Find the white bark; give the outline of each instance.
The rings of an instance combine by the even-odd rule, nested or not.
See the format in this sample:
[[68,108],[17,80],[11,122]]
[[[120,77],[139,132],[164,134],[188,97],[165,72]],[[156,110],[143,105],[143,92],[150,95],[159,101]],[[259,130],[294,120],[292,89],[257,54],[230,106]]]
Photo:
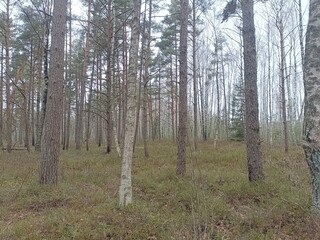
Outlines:
[[140,16],[141,0],[134,0],[134,5],[131,29],[131,43],[130,50],[129,69],[129,73],[127,85],[127,113],[125,123],[125,133],[124,148],[122,162],[121,180],[120,184],[119,193],[119,206],[125,206],[132,203],[132,194],[131,171],[132,162],[135,128],[137,96],[137,70],[138,58],[139,40],[140,30],[139,26],[140,22]]
[[308,165],[310,170],[312,181],[312,207],[315,214],[320,216],[320,100],[320,74],[319,63],[320,41],[320,0],[310,0],[310,6],[309,21],[307,30],[306,41],[306,47],[304,71],[305,101],[304,124],[304,148]]

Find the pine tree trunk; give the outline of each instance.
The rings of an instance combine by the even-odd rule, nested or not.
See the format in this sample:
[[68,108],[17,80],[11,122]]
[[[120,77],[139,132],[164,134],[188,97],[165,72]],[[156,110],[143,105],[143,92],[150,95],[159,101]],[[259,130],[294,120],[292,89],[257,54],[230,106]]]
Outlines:
[[188,108],[187,104],[188,100],[187,98],[188,76],[188,70],[187,55],[188,41],[187,43],[188,37],[188,0],[181,0],[181,13],[180,17],[181,21],[180,34],[180,77],[179,100],[179,119],[178,142],[178,147],[177,160],[176,173],[179,175],[184,175],[186,172],[186,155],[187,133],[188,129],[187,128]]
[[244,58],[244,69],[245,91],[245,119],[246,135],[247,155],[248,165],[249,181],[254,181],[263,179],[264,177],[262,165],[259,130],[259,111],[258,106],[257,83],[257,66],[256,51],[255,32],[254,19],[253,0],[242,0],[241,5],[243,17],[243,36]]
[[124,149],[122,162],[121,179],[119,191],[119,206],[125,206],[132,203],[132,194],[131,173],[133,150],[135,127],[137,95],[137,75],[138,53],[139,48],[140,22],[140,18],[141,0],[133,0],[133,12],[131,30],[131,40],[129,64],[129,74],[127,84],[127,109],[125,125],[125,132]]
[[66,13],[67,7],[67,1],[63,0],[55,0],[52,19],[52,34],[51,43],[50,72],[48,84],[48,94],[46,115],[44,120],[43,143],[43,148],[41,156],[40,169],[40,176],[39,180],[40,184],[57,184],[58,176],[58,164],[60,149],[60,140],[62,117],[62,108],[56,106],[62,106],[63,102],[63,91],[64,69],[64,53]]
[[108,6],[107,11],[108,21],[107,26],[108,24],[107,37],[107,46],[106,44],[107,50],[107,75],[106,73],[107,79],[107,146],[106,153],[111,153],[112,147],[113,138],[113,134],[112,103],[112,97],[114,96],[111,96],[112,90],[112,72],[113,68],[112,63],[112,53],[113,53],[112,49],[113,27],[113,21],[111,0],[108,0]]
[[312,210],[319,218],[320,214],[320,101],[319,103],[320,95],[320,75],[319,64],[320,38],[320,27],[319,23],[320,9],[320,0],[311,0],[310,3],[309,20],[306,37],[306,50],[305,55],[304,76],[305,98],[304,125],[304,149],[308,165],[310,170],[312,182]]
[[145,157],[149,158],[148,139],[148,98],[149,100],[148,93],[148,83],[150,79],[149,74],[149,69],[151,54],[151,30],[152,4],[152,0],[149,0],[149,11],[148,24],[146,41],[147,41],[146,55],[144,76],[143,81],[143,114],[142,119],[143,117],[142,126],[142,134],[144,146],[144,153]]

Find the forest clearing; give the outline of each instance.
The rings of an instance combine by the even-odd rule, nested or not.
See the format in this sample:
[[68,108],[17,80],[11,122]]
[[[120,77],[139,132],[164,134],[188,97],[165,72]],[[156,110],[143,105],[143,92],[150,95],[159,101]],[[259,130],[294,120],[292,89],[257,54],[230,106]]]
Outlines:
[[302,147],[291,147],[288,154],[284,154],[282,149],[273,148],[271,151],[263,146],[263,159],[266,178],[263,182],[248,182],[247,175],[245,143],[241,142],[218,142],[217,148],[213,150],[213,142],[201,142],[197,153],[192,154],[190,146],[187,153],[187,173],[183,178],[175,174],[176,146],[170,141],[150,142],[150,159],[144,157],[142,144],[138,144],[134,154],[132,174],[134,203],[124,208],[119,208],[118,195],[121,161],[114,152],[108,155],[103,154],[102,148],[95,147],[90,151],[78,151],[73,148],[62,152],[59,167],[59,183],[56,187],[38,184],[39,164],[40,154],[35,152],[14,151],[10,154],[2,152],[0,162],[0,239],[214,239],[320,239],[319,231],[320,221],[313,218],[310,208],[310,178]]
[[320,239],[320,79],[320,0],[158,0],[32,0],[26,1],[2,0],[0,11],[0,137],[0,239],[196,239],[245,239]]

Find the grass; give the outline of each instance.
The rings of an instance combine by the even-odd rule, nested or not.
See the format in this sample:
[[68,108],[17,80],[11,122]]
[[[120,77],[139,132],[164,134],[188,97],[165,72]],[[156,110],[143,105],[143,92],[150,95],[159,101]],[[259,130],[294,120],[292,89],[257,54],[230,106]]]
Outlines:
[[245,145],[238,142],[221,142],[215,151],[212,143],[200,143],[200,152],[194,153],[188,152],[187,173],[185,177],[177,177],[175,173],[176,148],[172,142],[150,142],[150,159],[143,158],[143,150],[140,145],[136,150],[133,161],[133,180],[134,204],[124,208],[118,208],[118,191],[121,164],[115,153],[106,156],[101,148],[93,148],[89,152],[72,150],[61,152],[59,184],[55,187],[41,186],[37,183],[39,160],[39,156],[36,152],[27,153],[20,151],[10,153],[0,152],[0,239],[178,239],[320,239],[320,235],[317,230],[320,226],[320,222],[310,214],[310,180],[302,149],[293,147],[287,156],[280,149],[264,150],[263,158],[266,177],[265,181],[257,183],[249,183],[247,177]]

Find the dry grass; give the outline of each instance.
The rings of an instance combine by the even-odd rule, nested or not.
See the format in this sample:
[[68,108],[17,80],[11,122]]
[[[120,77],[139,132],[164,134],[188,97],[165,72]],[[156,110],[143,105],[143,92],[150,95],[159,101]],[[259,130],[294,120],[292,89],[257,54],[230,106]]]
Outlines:
[[0,154],[0,239],[254,239],[320,239],[319,228],[320,222],[312,217],[309,210],[310,205],[309,194],[309,175],[301,148],[292,149],[286,157],[281,150],[264,150],[264,157],[266,177],[265,182],[249,183],[247,179],[245,149],[244,144],[236,142],[221,142],[215,151],[212,143],[201,143],[199,152],[192,154],[188,152],[188,174],[183,178],[178,178],[175,174],[176,149],[172,142],[155,142],[150,145],[151,157],[147,159],[143,158],[143,148],[137,148],[133,162],[133,178],[134,204],[123,209],[118,208],[118,192],[120,169],[120,161],[115,154],[104,155],[102,149],[94,148],[89,152],[72,150],[62,153],[60,164],[60,181],[57,187],[40,186],[37,182],[39,154],[18,151],[8,155],[5,151]]

